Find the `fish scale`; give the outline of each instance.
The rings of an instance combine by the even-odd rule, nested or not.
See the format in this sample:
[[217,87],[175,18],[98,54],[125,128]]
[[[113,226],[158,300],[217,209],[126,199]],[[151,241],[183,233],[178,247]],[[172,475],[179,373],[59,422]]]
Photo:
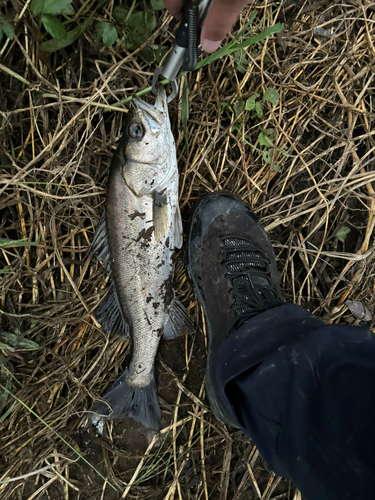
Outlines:
[[89,411],[92,418],[115,420],[129,416],[151,429],[160,429],[161,418],[154,376],[154,363],[161,336],[169,339],[194,332],[194,326],[183,306],[176,298],[172,287],[173,277],[173,250],[182,246],[182,225],[178,202],[178,172],[175,146],[169,120],[166,97],[163,87],[159,87],[155,107],[140,100],[135,101],[134,111],[126,121],[122,138],[111,162],[107,194],[107,205],[90,248],[90,254],[96,254],[106,266],[111,278],[111,288],[105,300],[99,307],[96,315],[99,322],[108,332],[121,335],[126,338],[130,331],[132,342],[132,358],[128,367],[111,388]]

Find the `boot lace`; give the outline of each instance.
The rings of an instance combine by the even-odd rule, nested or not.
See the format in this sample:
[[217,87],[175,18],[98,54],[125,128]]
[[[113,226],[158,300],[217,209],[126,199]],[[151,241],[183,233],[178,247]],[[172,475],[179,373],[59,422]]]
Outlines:
[[268,309],[282,305],[284,302],[280,299],[278,291],[273,282],[270,271],[270,261],[254,243],[244,238],[225,236],[227,237],[221,238],[222,250],[225,254],[225,258],[222,263],[226,265],[227,271],[225,278],[230,279],[232,287],[230,291],[234,298],[231,308],[235,310],[237,317],[231,328],[231,331],[237,329],[256,315]]

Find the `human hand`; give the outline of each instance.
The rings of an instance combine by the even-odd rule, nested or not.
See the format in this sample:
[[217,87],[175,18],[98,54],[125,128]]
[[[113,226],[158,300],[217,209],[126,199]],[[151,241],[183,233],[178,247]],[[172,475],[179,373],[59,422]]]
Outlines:
[[[229,31],[243,8],[253,0],[214,0],[211,8],[207,15],[202,28],[201,37],[201,44],[203,49],[207,52],[213,52],[218,49],[222,41]],[[182,18],[181,12],[183,0],[164,0],[165,5],[170,14],[181,21]]]

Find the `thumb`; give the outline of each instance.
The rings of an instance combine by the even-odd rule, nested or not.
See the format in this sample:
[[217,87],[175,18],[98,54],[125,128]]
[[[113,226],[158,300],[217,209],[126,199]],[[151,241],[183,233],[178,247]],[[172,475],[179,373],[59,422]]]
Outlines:
[[181,11],[183,3],[183,0],[164,0],[164,2],[165,6],[169,13],[177,19],[181,20],[182,18]]
[[214,0],[212,7],[208,13],[203,25],[201,35],[201,40],[202,48],[207,52],[214,52],[220,45],[222,41],[231,29],[241,11],[252,0]]

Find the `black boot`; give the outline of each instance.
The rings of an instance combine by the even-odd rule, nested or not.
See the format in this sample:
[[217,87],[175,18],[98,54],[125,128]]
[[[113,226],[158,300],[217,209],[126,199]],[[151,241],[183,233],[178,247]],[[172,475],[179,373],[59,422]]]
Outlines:
[[238,198],[228,193],[217,192],[207,196],[200,201],[193,212],[187,234],[184,256],[187,272],[199,301],[204,311],[209,339],[206,378],[206,391],[212,410],[218,418],[228,425],[235,425],[231,418],[227,415],[214,390],[215,357],[219,347],[228,335],[233,335],[238,328],[254,316],[271,308],[283,305],[284,301],[281,294],[274,252],[268,237],[252,211]]

